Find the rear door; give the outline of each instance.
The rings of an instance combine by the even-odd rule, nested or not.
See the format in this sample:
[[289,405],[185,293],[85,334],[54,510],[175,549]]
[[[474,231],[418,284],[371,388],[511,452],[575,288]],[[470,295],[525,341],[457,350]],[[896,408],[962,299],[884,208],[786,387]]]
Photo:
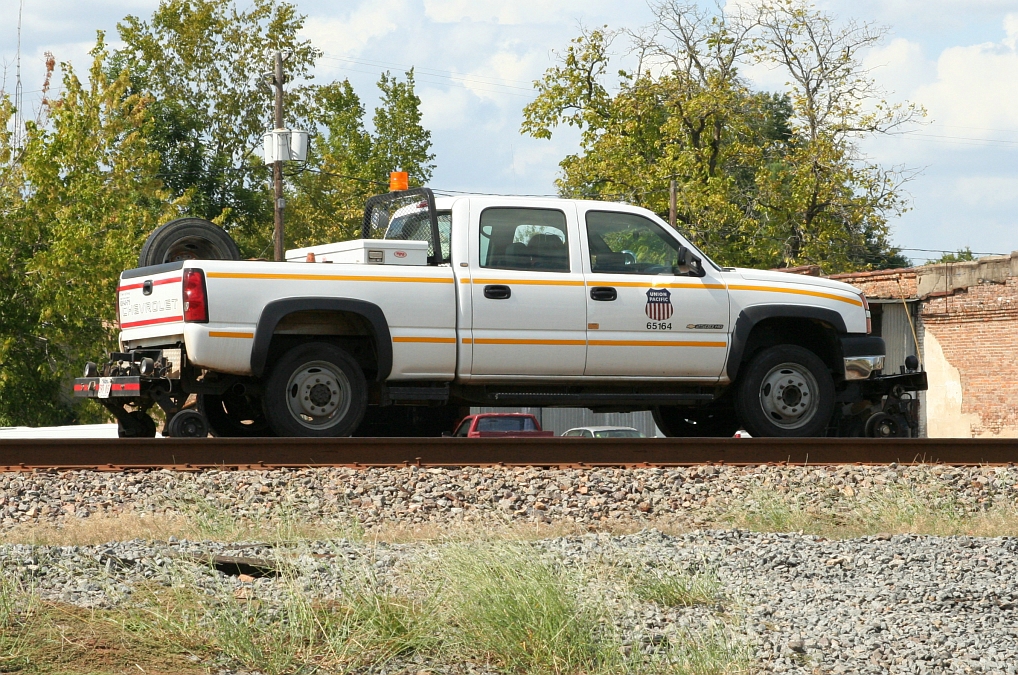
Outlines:
[[718,271],[705,261],[706,276],[701,278],[681,274],[676,267],[677,250],[684,244],[662,225],[639,213],[605,210],[594,205],[582,205],[578,206],[581,231],[584,235],[584,265],[587,276],[587,294],[588,348],[585,374],[594,377],[652,377],[656,378],[713,379],[719,377],[726,360],[728,341],[729,302],[726,284]]
[[586,301],[575,209],[571,203],[544,207],[506,206],[504,202],[479,199],[471,201],[470,250],[472,323],[470,336],[462,338],[473,342],[471,376],[511,376],[582,377],[586,358]]

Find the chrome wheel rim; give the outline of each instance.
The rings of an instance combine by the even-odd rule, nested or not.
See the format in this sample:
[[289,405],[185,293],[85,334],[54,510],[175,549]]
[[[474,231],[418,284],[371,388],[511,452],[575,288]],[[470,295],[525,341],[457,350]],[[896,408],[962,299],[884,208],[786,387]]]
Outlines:
[[810,422],[816,414],[819,404],[819,389],[816,379],[808,369],[796,363],[782,363],[769,371],[762,381],[759,394],[761,408],[770,422],[780,428],[790,430],[801,428]]
[[327,429],[337,424],[344,419],[351,406],[350,383],[345,373],[328,361],[312,361],[295,370],[288,380],[286,391],[287,404],[292,417],[302,426],[312,429]]

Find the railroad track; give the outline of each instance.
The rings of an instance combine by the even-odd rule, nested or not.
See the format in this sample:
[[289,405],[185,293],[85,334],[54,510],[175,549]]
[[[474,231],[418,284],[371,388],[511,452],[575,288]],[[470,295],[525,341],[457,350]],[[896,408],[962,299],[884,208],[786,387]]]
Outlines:
[[1018,465],[1018,439],[863,439],[859,438],[791,439],[754,438],[628,439],[534,438],[530,439],[376,438],[308,439],[304,438],[214,439],[163,439],[0,439],[0,471],[62,470],[85,469],[114,471],[170,468],[178,470],[227,469],[271,469],[315,466],[365,468],[415,465],[427,467],[473,466],[622,467],[652,466],[663,467],[708,464],[750,465],[780,463],[804,465],[936,463],[954,465]]

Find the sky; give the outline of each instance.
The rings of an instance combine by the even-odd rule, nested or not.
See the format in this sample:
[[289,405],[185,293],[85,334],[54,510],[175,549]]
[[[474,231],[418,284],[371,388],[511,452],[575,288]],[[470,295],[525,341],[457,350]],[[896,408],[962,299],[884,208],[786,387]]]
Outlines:
[[[582,26],[636,29],[652,21],[651,9],[640,0],[295,0],[299,11],[306,16],[305,33],[325,54],[316,67],[316,82],[348,78],[369,109],[374,107],[377,77],[385,69],[398,74],[414,65],[425,126],[432,131],[437,167],[430,185],[440,189],[515,194],[554,194],[559,160],[578,149],[578,133],[561,127],[549,142],[520,135],[521,110],[533,97],[533,85]],[[941,252],[967,247],[978,253],[1007,253],[1018,248],[1018,0],[820,0],[817,6],[842,20],[870,21],[888,28],[884,42],[861,57],[890,101],[911,101],[924,106],[929,115],[906,134],[868,139],[861,148],[871,161],[919,172],[906,186],[911,210],[891,222],[891,241],[918,263]],[[28,115],[38,106],[45,51],[85,72],[97,29],[116,45],[116,23],[129,13],[145,18],[156,8],[156,0],[0,0],[0,66],[5,90],[14,92],[19,11],[21,7],[21,78]],[[784,87],[777,74],[756,67],[745,72],[755,86],[773,91]]]

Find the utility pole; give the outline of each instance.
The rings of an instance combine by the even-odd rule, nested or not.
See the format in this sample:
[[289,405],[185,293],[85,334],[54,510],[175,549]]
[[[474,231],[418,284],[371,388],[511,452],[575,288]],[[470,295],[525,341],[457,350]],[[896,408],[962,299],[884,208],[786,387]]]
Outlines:
[[674,230],[677,226],[677,183],[675,179],[670,179],[669,198],[669,223]]
[[[274,255],[274,261],[282,261],[284,257],[284,223],[283,216],[285,204],[283,194],[283,163],[280,157],[276,157],[273,164],[274,200],[274,229],[273,233]],[[283,55],[281,51],[275,51],[273,84],[275,88],[274,117],[275,130],[284,130],[283,91],[284,76],[283,71]]]

